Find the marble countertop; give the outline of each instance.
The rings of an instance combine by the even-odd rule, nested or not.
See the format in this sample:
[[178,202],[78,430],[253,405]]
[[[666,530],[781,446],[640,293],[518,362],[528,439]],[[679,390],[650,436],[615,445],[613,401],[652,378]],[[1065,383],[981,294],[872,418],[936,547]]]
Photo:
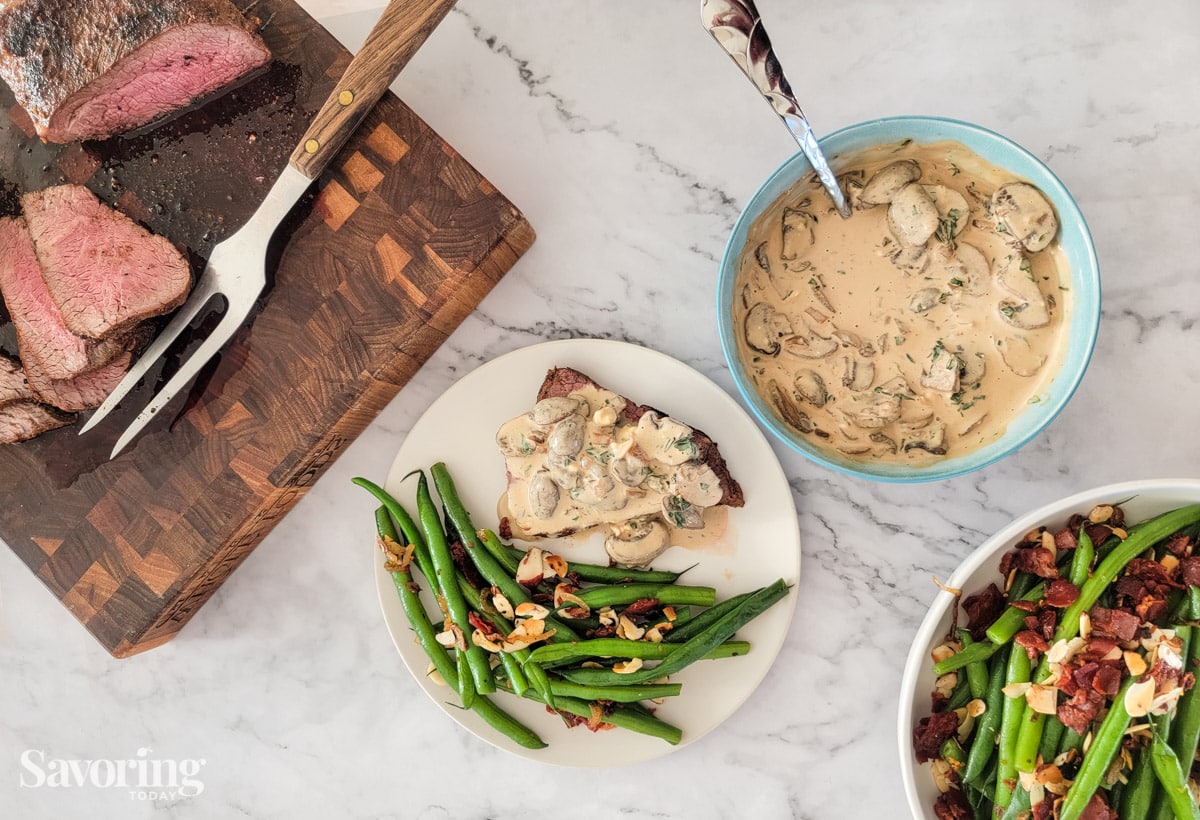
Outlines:
[[[1104,286],[1102,328],[1092,364],[1073,402],[1045,432],[1012,457],[969,476],[932,484],[899,487],[840,476],[775,446],[792,488],[804,546],[798,608],[782,653],[762,685],[732,719],[699,741],[655,762],[605,773],[555,768],[518,759],[477,741],[436,710],[405,670],[382,624],[371,575],[371,501],[348,483],[352,475],[382,478],[415,418],[458,377],[498,355],[542,340],[581,336],[628,340],[678,357],[734,392],[718,343],[713,303],[717,263],[740,207],[794,147],[768,108],[700,28],[696,3],[461,1],[395,83],[397,92],[522,209],[538,232],[537,243],[171,644],[125,661],[112,660],[6,548],[0,551],[0,814],[6,817],[367,817],[446,818],[555,816],[826,818],[905,816],[895,733],[896,696],[908,644],[935,592],[930,576],[946,577],[972,548],[1005,522],[1053,498],[1115,480],[1199,475],[1196,429],[1200,414],[1200,301],[1196,233],[1200,212],[1200,83],[1200,6],[1188,0],[1141,4],[911,2],[759,3],[802,103],[820,134],[875,116],[918,113],[965,119],[1007,134],[1049,163],[1077,198],[1095,236]],[[48,758],[201,760],[195,796],[132,795],[122,788],[21,786],[30,749]],[[301,0],[351,49],[362,43],[381,0]]]

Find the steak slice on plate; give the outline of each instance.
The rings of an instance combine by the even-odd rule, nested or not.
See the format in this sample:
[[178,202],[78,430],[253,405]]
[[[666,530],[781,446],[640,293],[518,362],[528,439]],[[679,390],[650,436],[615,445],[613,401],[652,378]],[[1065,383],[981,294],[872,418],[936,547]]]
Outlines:
[[49,378],[68,379],[104,364],[122,351],[123,343],[118,339],[93,342],[73,334],[67,327],[45,284],[25,220],[18,218],[0,218],[0,290],[16,329],[20,355],[25,365],[34,366]]
[[0,406],[0,444],[7,444],[27,440],[50,430],[65,426],[73,420],[73,416],[34,401],[17,401]]
[[168,312],[184,302],[190,282],[190,266],[169,240],[155,235],[99,200],[89,189],[78,185],[63,185],[24,195],[22,202],[44,281],[66,327],[73,333],[90,339],[101,339],[126,330],[142,320]]
[[271,54],[250,23],[229,0],[18,0],[0,4],[0,74],[29,115],[42,140],[59,143],[108,137],[148,124],[215,92],[270,62]]
[[12,402],[35,399],[36,397],[29,385],[28,381],[20,363],[5,356],[0,356],[0,407]]

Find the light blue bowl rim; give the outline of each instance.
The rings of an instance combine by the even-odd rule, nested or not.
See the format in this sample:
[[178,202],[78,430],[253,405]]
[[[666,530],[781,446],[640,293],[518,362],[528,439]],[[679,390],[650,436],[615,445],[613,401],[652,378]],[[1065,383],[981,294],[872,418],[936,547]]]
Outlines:
[[758,394],[745,375],[738,359],[732,311],[737,264],[753,220],[812,168],[801,152],[784,161],[762,184],[743,209],[726,244],[721,262],[717,288],[717,320],[722,349],[736,386],[758,422],[789,447],[813,461],[841,473],[884,482],[911,483],[948,479],[981,469],[1023,447],[1055,419],[1074,394],[1088,367],[1099,331],[1101,304],[1099,266],[1092,237],[1079,206],[1060,179],[1038,158],[1015,141],[973,123],[933,116],[895,116],[860,122],[840,129],[818,140],[836,171],[838,156],[875,145],[912,139],[919,143],[958,141],[989,161],[1036,185],[1051,199],[1061,220],[1059,242],[1071,270],[1071,300],[1067,347],[1060,371],[1043,393],[1043,400],[1014,420],[1000,439],[970,453],[920,468],[902,464],[871,464],[843,460],[821,451],[784,426]]

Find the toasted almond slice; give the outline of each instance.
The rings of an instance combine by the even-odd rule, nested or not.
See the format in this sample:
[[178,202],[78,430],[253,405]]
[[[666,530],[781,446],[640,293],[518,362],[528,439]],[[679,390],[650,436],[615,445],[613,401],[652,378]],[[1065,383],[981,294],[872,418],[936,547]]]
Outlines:
[[441,686],[446,686],[448,685],[445,679],[437,669],[435,665],[431,662],[427,667],[426,677],[435,684]]
[[515,575],[516,580],[523,585],[532,586],[540,582],[544,576],[545,572],[543,562],[543,551],[537,547],[531,547],[520,560]]
[[644,639],[652,643],[661,643],[664,637],[662,625],[658,625],[650,628],[645,631]]
[[565,614],[573,618],[586,618],[590,613],[590,607],[580,598],[572,592],[566,591],[567,585],[561,584],[555,588],[554,599],[555,607],[563,609]]
[[948,642],[937,645],[931,652],[931,658],[935,663],[939,663],[951,657],[956,654],[958,650]]
[[949,763],[943,759],[940,758],[935,760],[931,763],[931,774],[935,787],[942,793],[948,792],[952,786],[952,769]]
[[640,640],[645,633],[645,629],[636,625],[628,616],[622,614],[619,618],[617,626],[617,636],[631,640]]
[[619,674],[629,674],[637,671],[643,667],[643,661],[641,658],[633,658],[627,661],[618,662],[613,665],[613,671]]
[[1031,684],[1025,695],[1027,704],[1034,711],[1041,714],[1054,715],[1057,711],[1057,689],[1038,684]]
[[1003,687],[1002,691],[1006,697],[1011,698],[1024,697],[1031,685],[1029,682],[1014,682]]
[[497,653],[501,651],[500,645],[491,640],[479,629],[475,629],[472,633],[472,643],[490,652]]
[[667,620],[673,623],[677,618],[677,614],[675,608],[671,606],[666,606],[662,608],[663,615],[667,618]]
[[967,711],[965,707],[958,709],[955,712],[959,719],[959,725],[957,731],[957,736],[960,742],[965,742],[971,733],[974,727],[975,719]]
[[1041,539],[1041,543],[1042,547],[1048,550],[1053,556],[1057,556],[1057,544],[1054,535],[1049,531],[1047,530],[1042,532]]
[[617,614],[612,606],[607,606],[600,609],[597,614],[600,622],[603,625],[615,625],[617,621]]
[[1021,785],[1027,792],[1030,792],[1037,782],[1036,779],[1036,772],[1032,771],[1018,771],[1018,778]]
[[1173,554],[1167,553],[1159,562],[1169,571],[1173,571],[1179,566],[1180,562],[1178,558]]
[[1131,717],[1142,717],[1147,715],[1153,703],[1155,694],[1155,683],[1152,677],[1142,681],[1133,683],[1127,691],[1124,700],[1125,709]]
[[543,566],[547,570],[546,575],[554,575],[560,578],[565,578],[569,570],[568,565],[565,559],[558,555],[550,553],[545,553],[543,559]]
[[1090,617],[1087,612],[1082,612],[1079,617],[1080,628],[1079,629],[1079,636],[1085,640],[1089,639],[1091,632],[1091,624]]
[[544,620],[550,613],[549,609],[533,602],[527,601],[517,605],[515,609],[515,615],[518,617]]
[[935,690],[940,693],[948,697],[953,691],[957,684],[958,677],[957,672],[952,671],[941,676],[935,682]]
[[1116,661],[1122,659],[1123,652],[1122,647],[1118,645],[1109,650],[1102,659],[1106,661]]
[[1123,653],[1125,665],[1130,674],[1138,678],[1145,673],[1147,669],[1145,660],[1140,653],[1132,651],[1127,651]]
[[545,632],[545,620],[534,618],[528,618],[521,621],[521,624],[524,628],[525,634],[532,636],[539,636]]
[[438,633],[437,634],[434,639],[441,645],[448,648],[453,648],[456,643],[456,637],[452,629],[448,629]]
[[1128,532],[1122,528],[1112,528],[1112,533],[1122,540],[1128,539]]
[[1088,520],[1094,523],[1104,523],[1110,520],[1114,512],[1114,508],[1110,505],[1097,505],[1091,511],[1088,516]]
[[967,716],[977,718],[986,713],[987,709],[986,703],[983,699],[977,698],[968,702],[965,708]]
[[1022,541],[1028,543],[1038,543],[1041,539],[1041,527],[1035,528],[1028,531],[1023,538]]
[[508,599],[502,594],[497,592],[492,598],[492,603],[498,613],[506,619],[512,620],[515,614],[512,606]]

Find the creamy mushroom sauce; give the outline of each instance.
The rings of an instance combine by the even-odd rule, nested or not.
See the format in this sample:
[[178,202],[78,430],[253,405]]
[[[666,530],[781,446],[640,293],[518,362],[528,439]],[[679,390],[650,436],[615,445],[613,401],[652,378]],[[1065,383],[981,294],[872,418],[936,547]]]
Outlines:
[[741,361],[762,399],[788,424],[815,445],[852,460],[925,464],[971,452],[1001,436],[1010,422],[1039,397],[1058,370],[1066,344],[1069,268],[1056,240],[1057,216],[1040,191],[954,141],[924,145],[906,141],[872,148],[841,163],[839,179],[854,208],[850,219],[841,219],[811,174],[781,197],[752,224],[738,268],[734,314]]
[[635,424],[623,414],[628,400],[611,391],[589,385],[566,397],[543,399],[529,412],[507,421],[497,433],[497,444],[506,461],[509,485],[497,511],[508,520],[513,536],[528,540],[600,529],[606,536],[605,547],[612,562],[627,566],[644,566],[669,546],[699,546],[709,541],[696,533],[721,534],[724,530],[721,485],[714,471],[698,457],[690,426],[647,410]]

